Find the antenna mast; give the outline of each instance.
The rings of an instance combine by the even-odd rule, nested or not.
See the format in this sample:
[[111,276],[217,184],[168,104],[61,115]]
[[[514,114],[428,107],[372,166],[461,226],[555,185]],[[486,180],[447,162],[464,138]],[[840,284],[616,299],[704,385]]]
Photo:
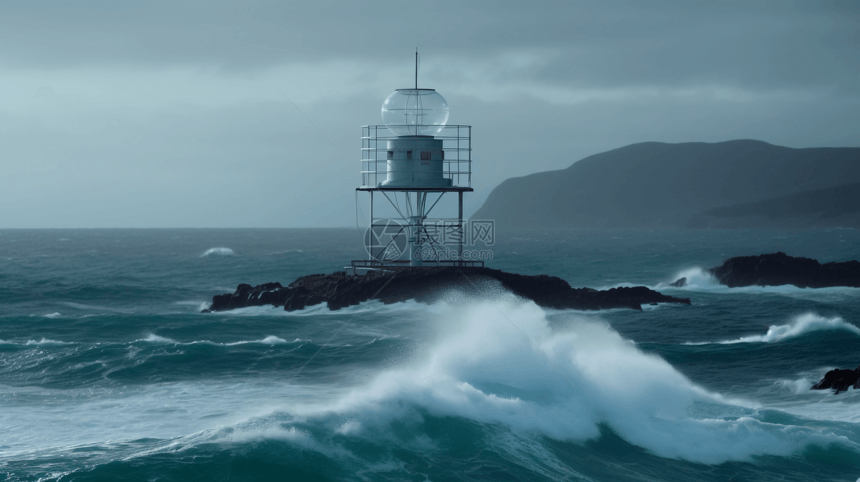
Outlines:
[[418,89],[417,85],[418,65],[418,52],[416,47],[415,60],[415,87],[416,91]]

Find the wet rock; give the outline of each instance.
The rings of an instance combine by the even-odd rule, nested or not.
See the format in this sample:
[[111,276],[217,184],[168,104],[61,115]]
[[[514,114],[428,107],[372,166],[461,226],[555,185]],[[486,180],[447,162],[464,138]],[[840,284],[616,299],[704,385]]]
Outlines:
[[573,288],[565,281],[557,277],[544,275],[530,276],[516,274],[485,268],[413,267],[386,273],[374,271],[362,276],[348,276],[341,272],[303,276],[285,287],[275,282],[252,287],[246,284],[239,285],[234,293],[214,296],[210,311],[222,311],[248,306],[270,305],[283,306],[286,311],[298,310],[325,302],[329,309],[335,310],[370,300],[378,300],[387,304],[414,299],[419,302],[432,303],[456,292],[459,297],[483,298],[499,294],[500,287],[519,297],[533,301],[540,306],[548,308],[590,310],[625,308],[641,310],[641,304],[666,303],[690,304],[690,299],[670,297],[644,287],[623,287],[600,291],[588,288]]
[[730,287],[751,286],[768,286],[793,285],[803,288],[841,287],[860,287],[860,262],[856,261],[821,263],[814,259],[789,256],[782,252],[753,256],[736,257],[726,260],[721,266],[710,269],[709,272],[721,283]]
[[674,287],[685,287],[687,284],[687,279],[686,277],[682,277],[674,282],[669,284],[669,286]]
[[835,369],[827,372],[820,382],[810,388],[816,390],[829,389],[835,389],[836,394],[845,391],[849,388],[860,389],[860,366],[853,370],[847,369]]

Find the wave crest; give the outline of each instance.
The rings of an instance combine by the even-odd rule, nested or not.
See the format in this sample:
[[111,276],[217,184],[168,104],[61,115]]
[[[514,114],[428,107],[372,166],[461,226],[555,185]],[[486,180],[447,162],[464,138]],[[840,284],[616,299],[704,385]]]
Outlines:
[[766,423],[749,416],[721,418],[696,416],[701,403],[717,406],[734,405],[729,411],[735,414],[747,404],[730,402],[697,386],[660,357],[642,352],[605,324],[570,313],[564,330],[551,329],[544,310],[531,303],[519,304],[507,301],[439,308],[439,339],[410,365],[381,373],[374,381],[331,403],[289,407],[288,412],[307,419],[332,417],[353,420],[361,427],[379,426],[379,419],[369,420],[365,413],[383,414],[394,420],[412,417],[409,407],[416,407],[433,415],[461,417],[489,424],[502,424],[516,433],[536,432],[558,440],[582,440],[599,437],[604,424],[624,439],[659,456],[709,463],[748,459],[754,455],[790,455],[811,444],[831,444],[835,438],[798,427]]
[[783,325],[771,325],[768,330],[764,335],[752,335],[733,340],[723,341],[717,343],[724,344],[751,343],[766,343],[779,342],[784,340],[798,337],[810,333],[818,331],[829,331],[838,330],[847,331],[860,337],[860,328],[850,323],[846,322],[840,317],[826,318],[813,313],[805,313],[794,318],[790,323]]
[[686,279],[686,285],[675,289],[708,289],[721,286],[717,279],[706,270],[700,267],[693,267],[681,271],[675,275],[671,281],[667,283],[660,283],[656,288],[671,288],[670,284],[682,278]]
[[226,256],[232,256],[235,254],[233,250],[229,248],[225,247],[215,247],[209,249],[199,256],[202,257],[207,257],[211,255]]
[[150,333],[146,338],[136,341],[140,341],[153,343],[174,344],[178,343],[177,341],[169,338],[163,337]]

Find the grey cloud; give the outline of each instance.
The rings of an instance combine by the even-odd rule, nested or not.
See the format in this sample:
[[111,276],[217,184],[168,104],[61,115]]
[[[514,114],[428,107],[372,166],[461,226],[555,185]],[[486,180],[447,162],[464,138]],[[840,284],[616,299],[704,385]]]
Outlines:
[[453,54],[477,59],[512,50],[549,50],[561,53],[558,59],[542,68],[520,73],[521,78],[550,80],[584,86],[653,85],[675,86],[703,82],[724,82],[755,87],[822,85],[856,86],[858,82],[860,8],[856,2],[819,3],[754,1],[700,2],[451,2],[287,2],[265,1],[235,2],[117,2],[92,0],[79,2],[40,2],[4,3],[0,9],[0,42],[7,47],[0,54],[3,65],[25,67],[73,66],[90,63],[213,64],[228,69],[257,69],[299,60],[358,59],[408,62],[409,50],[418,45],[428,58],[442,59]]
[[[41,2],[0,2],[0,227],[354,226],[353,196],[359,177],[353,164],[359,157],[359,125],[379,122],[379,105],[392,89],[411,83],[413,47],[422,51],[421,83],[438,88],[451,104],[451,122],[474,125],[474,187],[479,191],[468,203],[467,214],[477,209],[490,190],[507,177],[564,167],[588,155],[642,141],[685,142],[753,138],[792,147],[855,146],[860,127],[859,3],[847,2],[728,1],[724,2],[380,2]],[[332,146],[278,91],[285,92],[336,146]]]

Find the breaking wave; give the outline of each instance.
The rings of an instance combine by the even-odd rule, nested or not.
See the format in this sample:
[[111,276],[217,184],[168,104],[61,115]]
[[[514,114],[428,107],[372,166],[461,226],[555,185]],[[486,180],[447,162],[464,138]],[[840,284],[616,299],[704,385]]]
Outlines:
[[146,338],[136,341],[140,341],[154,343],[170,344],[174,344],[178,343],[177,341],[172,339],[153,334],[149,334]]
[[[765,334],[745,336],[738,339],[716,342],[720,344],[755,343],[769,343],[782,341],[818,331],[826,331],[841,330],[860,336],[860,328],[850,323],[846,322],[840,317],[827,318],[811,313],[805,313],[794,318],[790,323],[783,325],[771,325]],[[695,343],[691,342],[687,345],[698,345],[711,344],[708,342],[699,342]]]
[[417,407],[434,415],[463,417],[485,424],[503,424],[515,433],[538,433],[554,439],[579,441],[599,437],[601,425],[607,425],[621,437],[660,456],[716,464],[728,460],[746,460],[755,455],[789,455],[811,444],[830,444],[839,438],[796,427],[762,422],[750,416],[718,418],[696,416],[694,407],[702,404],[751,408],[754,404],[729,401],[698,387],[659,357],[643,353],[605,324],[571,314],[567,329],[559,331],[550,328],[544,311],[532,303],[525,304],[484,302],[467,307],[450,307],[441,316],[439,340],[409,366],[384,372],[369,384],[331,403],[289,407],[288,412],[301,418],[338,416],[353,421],[339,432],[361,435],[367,425],[379,427],[381,413],[398,420],[411,417],[408,407]]
[[[419,455],[442,440],[417,427],[431,418],[459,433],[483,432],[479,448],[551,477],[569,477],[570,471],[543,441],[580,442],[604,437],[608,432],[656,456],[709,464],[750,460],[759,455],[791,456],[809,447],[837,444],[856,451],[856,444],[825,429],[811,430],[784,420],[778,423],[761,421],[757,403],[728,400],[693,383],[661,357],[643,352],[596,317],[553,311],[551,327],[547,312],[533,303],[506,299],[461,305],[436,304],[432,308],[412,302],[399,305],[430,331],[426,344],[412,352],[406,362],[375,369],[359,382],[324,386],[306,383],[296,364],[275,379],[242,381],[231,379],[202,383],[171,378],[176,356],[183,365],[209,351],[186,348],[200,343],[225,346],[242,344],[248,349],[283,350],[285,344],[304,344],[273,335],[227,343],[196,341],[185,343],[150,333],[124,355],[122,369],[104,368],[105,376],[140,377],[143,372],[160,380],[151,388],[113,393],[111,387],[105,400],[77,401],[78,389],[70,387],[68,409],[25,416],[41,429],[38,434],[22,433],[11,450],[23,450],[50,429],[60,444],[100,443],[104,440],[151,440],[141,452],[131,443],[122,460],[162,453],[166,457],[186,449],[201,450],[223,442],[244,444],[264,440],[280,441],[303,451],[319,453],[355,470],[368,468],[368,461],[355,457],[355,447],[385,445]],[[278,371],[276,359],[256,368]],[[180,347],[142,346],[140,342],[184,345]],[[313,347],[300,357],[304,365],[316,351]],[[76,426],[97,427],[81,436]],[[71,410],[79,425],[67,424]],[[271,353],[261,353],[258,363],[271,358]],[[341,353],[363,353],[352,347]],[[280,361],[290,361],[285,350]]]
[[211,248],[204,252],[200,257],[206,257],[211,255],[226,256],[231,256],[235,254],[233,250],[229,248],[223,247],[214,247],[216,248]]
[[686,278],[686,285],[680,288],[685,288],[694,290],[701,289],[709,289],[721,286],[717,279],[706,270],[700,267],[692,267],[681,271],[674,275],[671,281],[666,283],[661,283],[656,287],[665,289],[671,286],[668,285],[682,278]]

